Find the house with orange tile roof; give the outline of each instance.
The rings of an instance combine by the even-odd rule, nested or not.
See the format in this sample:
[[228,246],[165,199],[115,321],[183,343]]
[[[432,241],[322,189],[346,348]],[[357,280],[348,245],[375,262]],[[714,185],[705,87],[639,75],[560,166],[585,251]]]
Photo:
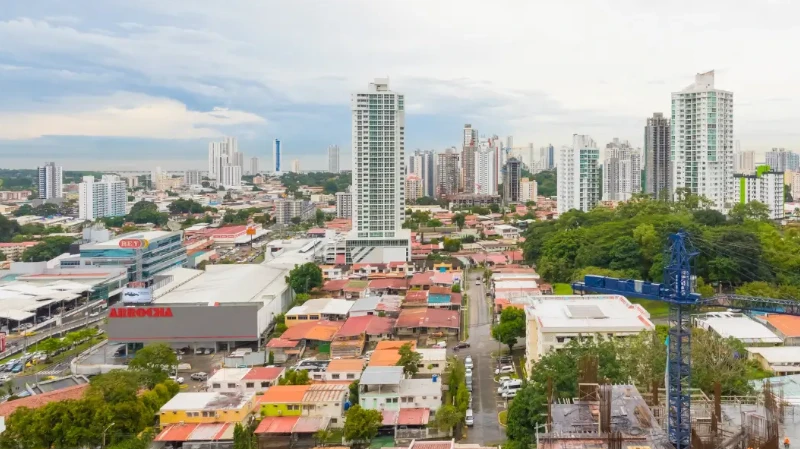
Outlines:
[[398,336],[420,336],[425,335],[434,337],[453,336],[458,334],[460,325],[460,312],[452,310],[429,308],[410,308],[402,310],[395,324],[395,329]]
[[273,354],[274,361],[277,363],[285,363],[290,356],[295,356],[299,355],[304,347],[304,341],[300,340],[291,340],[279,338],[272,338],[266,345],[266,351]]
[[349,383],[359,379],[364,368],[364,359],[339,359],[337,360],[332,360],[328,365],[323,375],[324,380],[332,382],[343,381]]
[[338,331],[344,323],[344,321],[318,321],[314,322],[307,322],[296,325],[288,329],[279,337],[284,340],[302,341],[305,345],[314,347],[324,342],[331,342]]
[[57,402],[81,399],[85,393],[89,385],[87,384],[81,384],[45,393],[33,395],[23,398],[13,400],[0,404],[0,425],[4,427],[4,423],[7,418],[19,408],[23,407],[31,409],[36,409],[44,406],[52,402]]
[[788,315],[774,314],[769,314],[763,317],[763,320],[768,328],[774,332],[780,337],[784,339],[783,344],[786,346],[800,346],[800,317]]

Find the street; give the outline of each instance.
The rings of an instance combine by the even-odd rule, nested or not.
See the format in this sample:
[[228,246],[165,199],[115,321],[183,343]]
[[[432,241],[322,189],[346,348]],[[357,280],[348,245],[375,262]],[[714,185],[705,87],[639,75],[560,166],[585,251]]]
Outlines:
[[483,276],[483,270],[470,270],[467,285],[468,303],[470,319],[468,341],[472,347],[459,352],[460,359],[471,354],[475,367],[473,373],[473,404],[474,426],[468,429],[466,443],[479,443],[484,444],[501,442],[505,440],[505,430],[499,425],[497,403],[500,399],[496,392],[497,386],[494,381],[494,375],[495,363],[492,357],[492,352],[498,350],[498,345],[491,337],[491,325],[492,319],[489,307],[486,301],[485,284],[475,285],[475,281]]

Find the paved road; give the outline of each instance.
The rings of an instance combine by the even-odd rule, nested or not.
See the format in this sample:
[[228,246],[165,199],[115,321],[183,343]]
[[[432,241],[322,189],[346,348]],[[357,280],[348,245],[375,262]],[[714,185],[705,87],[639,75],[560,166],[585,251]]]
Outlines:
[[[468,285],[467,289],[469,300],[470,327],[468,340],[471,346],[468,353],[472,356],[475,367],[473,371],[473,402],[474,426],[468,430],[466,443],[497,443],[505,440],[505,431],[499,424],[497,416],[497,404],[496,385],[494,381],[494,362],[490,354],[498,348],[497,344],[491,337],[491,315],[487,304],[484,285],[475,285],[475,281],[482,273],[476,270],[469,273]],[[466,351],[458,353],[461,357],[466,356]]]

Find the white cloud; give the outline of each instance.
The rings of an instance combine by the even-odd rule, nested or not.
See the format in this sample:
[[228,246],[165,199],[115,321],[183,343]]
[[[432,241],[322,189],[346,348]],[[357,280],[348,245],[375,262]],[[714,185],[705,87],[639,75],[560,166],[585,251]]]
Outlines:
[[223,135],[226,127],[237,125],[263,125],[267,120],[255,114],[223,108],[214,108],[210,111],[189,111],[184,104],[174,100],[124,92],[120,92],[109,96],[99,97],[65,97],[52,102],[39,104],[35,111],[21,112],[0,112],[0,139],[14,140],[31,139],[47,136],[95,136],[179,139],[213,138]]

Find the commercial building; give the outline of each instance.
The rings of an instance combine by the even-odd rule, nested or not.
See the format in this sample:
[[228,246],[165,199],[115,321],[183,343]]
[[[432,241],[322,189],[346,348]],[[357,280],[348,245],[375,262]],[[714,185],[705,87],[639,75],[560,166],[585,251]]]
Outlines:
[[655,325],[649,320],[649,313],[640,305],[631,303],[624,297],[617,295],[597,295],[571,296],[533,296],[525,298],[512,298],[510,303],[523,305],[526,313],[526,362],[529,372],[534,362],[539,360],[543,355],[552,350],[558,350],[566,346],[572,339],[585,338],[590,335],[608,337],[627,337],[636,335],[645,330],[655,330]]
[[128,307],[118,306],[110,309],[107,330],[110,342],[126,343],[131,350],[151,341],[165,342],[175,348],[209,349],[224,351],[233,348],[236,344],[255,342],[262,348],[264,334],[272,325],[276,316],[286,311],[293,300],[293,292],[286,282],[288,269],[272,267],[268,264],[252,265],[208,265],[205,271],[177,268],[164,273],[164,277],[171,276],[171,282],[153,289],[152,301]]
[[401,227],[405,217],[405,187],[404,183],[405,167],[405,96],[389,90],[388,79],[376,79],[366,91],[356,93],[351,96],[352,126],[352,148],[353,230],[347,235],[347,263],[375,263],[410,260],[410,231]]
[[504,198],[506,202],[516,202],[520,201],[521,162],[516,157],[511,157],[506,162],[503,174],[503,180]]
[[537,201],[538,195],[538,186],[537,181],[532,179],[526,178],[522,178],[520,181],[520,202],[526,203],[530,201]]
[[410,174],[406,177],[405,184],[406,196],[406,200],[410,201],[414,201],[424,196],[424,192],[423,183],[422,179],[416,174]]
[[557,176],[557,209],[560,214],[573,209],[587,212],[595,207],[600,199],[599,150],[594,142],[589,136],[574,134],[572,147],[562,147],[559,153]]
[[734,187],[733,146],[734,125],[733,116],[733,93],[714,88],[714,71],[695,75],[695,82],[681,91],[672,94],[672,122],[671,135],[673,195],[678,189],[683,188],[694,194],[705,197],[713,202],[713,208],[725,214],[738,200]]
[[349,186],[347,192],[336,192],[336,212],[337,218],[348,218],[352,217],[352,213],[353,209],[352,204],[352,194]]
[[83,177],[83,182],[79,184],[79,218],[86,220],[94,220],[98,218],[124,216],[126,211],[127,198],[126,183],[120,180],[118,176],[112,175],[103,175],[101,181],[95,181],[94,176],[87,176]]
[[735,178],[738,184],[739,190],[739,195],[738,202],[742,204],[746,204],[752,201],[758,201],[767,206],[769,210],[770,219],[782,219],[784,215],[784,173],[780,172],[772,171],[770,166],[767,165],[757,166],[755,175],[736,174]]
[[488,147],[482,147],[472,150],[472,154],[474,169],[474,175],[471,179],[474,183],[472,190],[465,190],[465,193],[473,193],[477,195],[493,195],[497,194],[497,181],[495,177],[496,171],[495,163],[496,157],[494,150]]
[[628,142],[614,138],[613,142],[607,144],[605,151],[606,158],[603,165],[603,201],[627,201],[635,194],[641,192],[641,154],[632,148]]
[[299,324],[310,322],[316,322],[321,320],[332,321],[346,321],[348,312],[355,302],[342,299],[323,298],[317,299],[310,299],[301,305],[295,306],[285,314],[285,324],[289,328]]
[[457,193],[460,181],[459,158],[459,154],[452,148],[447,148],[444,153],[437,154],[436,174],[435,185],[435,193],[438,198],[449,197]]
[[63,198],[63,176],[62,167],[56,166],[54,162],[49,162],[42,167],[38,167],[38,199],[48,199]]
[[309,201],[297,199],[282,199],[275,202],[275,211],[274,215],[276,220],[276,224],[288,225],[292,223],[292,218],[299,217],[302,222],[313,218],[316,210],[314,204]]
[[657,112],[647,119],[645,129],[645,162],[644,174],[645,180],[644,192],[658,198],[670,199],[672,190],[671,186],[672,172],[670,163],[671,151],[671,127],[669,118],[664,118],[663,113]]
[[274,174],[279,175],[281,174],[282,166],[281,167],[282,151],[281,142],[278,138],[273,141],[273,170]]
[[[756,166],[755,163],[755,151],[737,151],[735,154],[735,163],[734,172],[744,174],[751,174],[755,173]],[[766,164],[771,166],[769,163]]]
[[409,160],[409,168],[408,172],[415,174],[421,178],[423,183],[423,196],[434,197],[435,193],[435,181],[434,152],[431,150],[422,151],[420,150],[416,150]]
[[198,170],[186,170],[184,174],[184,183],[188,186],[197,185],[201,185],[203,178],[201,172]]
[[328,170],[329,172],[338,174],[340,171],[340,150],[338,145],[330,145],[327,150],[328,160]]

